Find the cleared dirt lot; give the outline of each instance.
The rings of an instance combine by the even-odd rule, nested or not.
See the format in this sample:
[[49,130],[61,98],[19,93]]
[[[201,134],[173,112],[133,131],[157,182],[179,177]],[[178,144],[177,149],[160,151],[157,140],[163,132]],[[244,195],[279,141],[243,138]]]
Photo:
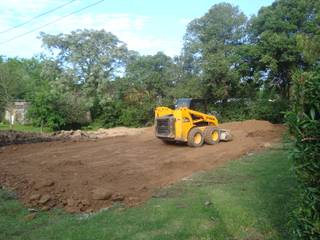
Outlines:
[[71,212],[88,211],[95,211],[101,208],[109,206],[114,202],[120,201],[130,206],[143,202],[151,196],[155,190],[166,186],[192,174],[197,171],[211,169],[227,161],[237,158],[250,152],[262,149],[280,140],[283,130],[283,126],[275,125],[265,121],[250,120],[250,121],[228,123],[219,125],[223,128],[230,129],[234,137],[233,142],[223,142],[213,146],[206,145],[200,148],[191,148],[184,145],[166,145],[154,137],[153,128],[147,128],[135,135],[114,137],[96,140],[80,141],[63,141],[4,146],[0,151],[0,185],[16,192],[18,196],[27,206],[38,207],[45,210],[55,206],[62,207]]

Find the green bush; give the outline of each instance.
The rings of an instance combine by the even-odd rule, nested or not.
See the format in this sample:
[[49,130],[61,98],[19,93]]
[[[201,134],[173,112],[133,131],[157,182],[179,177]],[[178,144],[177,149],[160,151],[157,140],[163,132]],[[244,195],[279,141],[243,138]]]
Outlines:
[[81,96],[71,92],[60,93],[44,88],[36,92],[31,100],[31,105],[28,111],[28,118],[32,120],[33,124],[36,126],[49,128],[53,130],[70,129],[77,129],[88,122],[87,115],[89,109],[86,105],[85,99]]
[[209,112],[211,112],[215,111],[219,113],[221,122],[234,121],[240,121],[250,119],[251,110],[247,99],[235,99],[235,100],[231,100],[227,102],[221,102],[209,107]]
[[289,104],[287,100],[281,99],[278,95],[270,93],[261,93],[253,99],[245,98],[230,99],[230,101],[218,103],[208,109],[215,111],[219,112],[221,116],[221,120],[224,122],[229,121],[240,121],[250,119],[264,120],[269,121],[273,123],[281,123],[284,121],[284,117],[285,113],[288,109]]
[[296,239],[320,239],[320,94],[320,71],[313,72],[297,73],[294,80],[294,101],[293,109],[287,115],[287,121],[290,131],[295,136],[295,145],[292,153],[292,157],[295,163],[295,171],[300,184],[300,196],[297,208],[294,213],[294,232]]
[[289,104],[287,100],[282,99],[273,97],[259,97],[251,104],[250,113],[250,118],[269,121],[273,123],[283,123],[284,121],[284,117],[285,113],[288,109]]
[[139,127],[149,125],[153,122],[154,114],[154,108],[152,104],[148,103],[144,102],[146,103],[142,103],[139,107],[135,106],[127,106],[124,110],[123,108],[122,114],[120,117],[120,121],[124,126],[135,127]]
[[117,99],[113,101],[108,101],[100,104],[101,111],[98,120],[102,123],[103,127],[107,127],[107,128],[119,126],[136,127],[142,127],[148,125],[153,122],[155,105],[154,101],[147,96],[140,96],[142,97],[136,100],[126,99],[121,100]]
[[122,111],[122,103],[118,101],[119,102],[114,101],[110,101],[105,103],[101,106],[101,113],[99,117],[99,121],[102,123],[103,127],[109,128],[114,127],[120,125],[120,123],[119,119],[121,115]]
[[59,101],[59,96],[55,95],[44,89],[35,93],[31,101],[31,105],[28,111],[28,118],[31,119],[33,124],[42,128],[47,127],[53,129],[57,129],[61,126],[65,124],[65,120],[59,111],[56,103]]

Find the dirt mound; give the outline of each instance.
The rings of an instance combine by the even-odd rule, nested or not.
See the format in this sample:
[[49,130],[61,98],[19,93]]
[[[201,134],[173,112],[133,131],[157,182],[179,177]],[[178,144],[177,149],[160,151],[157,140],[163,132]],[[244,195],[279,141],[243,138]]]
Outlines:
[[[18,196],[27,206],[40,208],[46,210],[55,207],[61,207],[70,212],[93,211],[109,206],[116,202],[122,202],[128,206],[132,206],[141,203],[153,195],[155,190],[167,186],[176,181],[189,176],[194,172],[211,169],[225,162],[272,145],[280,140],[284,127],[279,125],[274,125],[265,121],[249,120],[251,121],[236,122],[221,124],[222,128],[229,129],[233,135],[233,141],[221,143],[213,146],[206,145],[200,148],[193,148],[183,145],[166,145],[154,137],[153,128],[139,129],[129,129],[130,133],[126,132],[128,129],[120,128],[107,131],[97,130],[103,133],[96,135],[97,141],[60,141],[8,146],[0,148],[0,185],[16,192]],[[119,136],[119,132],[126,135]]]
[[101,128],[96,131],[86,131],[78,130],[64,131],[60,131],[52,133],[41,133],[23,132],[11,130],[7,131],[0,131],[0,146],[15,144],[33,143],[42,142],[57,141],[66,140],[64,141],[71,140],[90,140],[101,139],[110,137],[123,136],[130,136],[137,135],[142,133],[147,129],[143,128],[135,128],[119,127],[114,128],[106,129]]
[[51,136],[46,134],[35,133],[29,132],[22,132],[11,130],[7,130],[9,131],[0,131],[0,146],[8,145],[12,144],[31,143],[40,142],[51,141],[53,140]]
[[110,137],[123,136],[128,136],[137,135],[142,133],[147,129],[145,128],[135,128],[119,127],[115,127],[117,128],[113,128],[105,129],[101,128],[96,131],[85,131],[79,130],[73,131],[63,131],[55,132],[52,136],[68,139],[101,139]]

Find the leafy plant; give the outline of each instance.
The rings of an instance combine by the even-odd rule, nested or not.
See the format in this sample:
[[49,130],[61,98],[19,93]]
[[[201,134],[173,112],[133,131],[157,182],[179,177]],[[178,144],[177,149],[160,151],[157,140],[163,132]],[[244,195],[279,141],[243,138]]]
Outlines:
[[70,92],[60,93],[53,90],[49,88],[38,89],[34,96],[31,100],[31,106],[28,112],[28,117],[32,120],[34,125],[42,127],[47,127],[51,129],[56,130],[72,128],[79,128],[83,124],[89,121],[87,114],[89,109],[84,98],[79,95]]
[[258,119],[266,120],[271,122],[274,123],[283,123],[284,121],[284,117],[285,113],[288,109],[289,103],[289,101],[280,97],[276,94],[267,92],[269,93],[265,94],[259,94],[256,98],[251,104],[250,112],[251,118]]
[[300,184],[300,193],[299,204],[294,213],[294,232],[297,239],[320,239],[320,94],[320,69],[313,72],[299,72],[295,75],[294,82],[294,103],[292,111],[287,114],[287,122],[291,132],[295,137],[295,145],[292,153],[292,157],[295,163],[295,171]]

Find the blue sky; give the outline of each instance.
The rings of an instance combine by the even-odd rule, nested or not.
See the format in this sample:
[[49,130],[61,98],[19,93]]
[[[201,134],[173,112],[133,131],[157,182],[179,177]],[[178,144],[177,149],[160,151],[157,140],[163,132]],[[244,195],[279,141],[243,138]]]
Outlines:
[[[52,34],[67,33],[73,30],[81,28],[94,29],[104,29],[113,33],[121,40],[127,43],[129,49],[138,51],[142,54],[153,54],[158,51],[162,51],[171,56],[179,55],[182,45],[182,41],[188,22],[205,14],[211,6],[222,1],[216,0],[164,0],[160,1],[134,0],[106,0],[99,4],[55,23],[35,32],[0,45],[0,55],[5,55],[9,57],[31,57],[38,54],[44,50],[41,47],[41,41],[37,38],[40,31]],[[0,1],[0,32],[11,27],[24,22],[31,18],[65,3],[70,0],[13,0],[9,1]],[[70,4],[56,11],[35,20],[21,27],[5,33],[0,34],[0,42],[6,41],[14,37],[39,27],[69,13],[82,8],[99,0],[75,0]],[[256,14],[261,7],[270,5],[274,0],[225,0],[225,1],[237,6],[248,16]]]

